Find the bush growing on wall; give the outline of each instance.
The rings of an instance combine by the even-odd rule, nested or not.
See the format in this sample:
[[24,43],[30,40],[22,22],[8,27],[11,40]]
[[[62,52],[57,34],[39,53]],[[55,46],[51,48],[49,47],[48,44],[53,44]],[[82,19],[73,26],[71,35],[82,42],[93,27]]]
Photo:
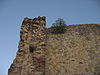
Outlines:
[[61,34],[66,32],[66,24],[64,20],[60,18],[59,18],[54,22],[56,23],[53,23],[50,29],[50,32],[56,34]]

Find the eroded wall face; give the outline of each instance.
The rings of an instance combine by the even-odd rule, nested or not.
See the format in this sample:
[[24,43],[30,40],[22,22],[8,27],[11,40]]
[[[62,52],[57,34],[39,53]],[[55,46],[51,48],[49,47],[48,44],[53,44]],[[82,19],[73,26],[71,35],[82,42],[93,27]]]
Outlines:
[[19,47],[18,53],[17,51],[16,57],[13,62],[13,63],[10,68],[8,72],[8,75],[44,75],[45,71],[45,53],[44,55],[45,49],[45,41],[44,41],[46,36],[45,33],[45,17],[39,17],[37,18],[32,19],[26,18],[25,18],[22,24],[20,34],[20,39],[18,49]]
[[70,26],[67,28],[67,32],[64,34],[56,35],[48,34],[48,38],[47,42],[48,46],[47,47],[48,49],[46,55],[47,53],[46,58],[46,62],[45,75],[100,75],[100,25],[81,25],[79,26]]
[[78,25],[74,26],[74,25],[66,27],[66,33],[62,34],[51,34],[46,32],[45,25],[46,24],[45,17],[40,17],[32,19],[26,18],[25,18],[22,24],[20,34],[20,39],[18,49],[19,49],[13,62],[9,70],[8,71],[8,75],[100,75],[100,25],[95,24],[85,25]]

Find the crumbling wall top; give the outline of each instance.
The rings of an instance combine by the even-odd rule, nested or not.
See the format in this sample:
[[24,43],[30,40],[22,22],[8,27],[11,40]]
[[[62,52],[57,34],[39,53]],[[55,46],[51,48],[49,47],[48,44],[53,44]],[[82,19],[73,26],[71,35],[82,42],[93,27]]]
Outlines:
[[29,17],[24,18],[22,25],[26,24],[27,23],[35,24],[40,25],[41,25],[45,26],[46,24],[46,17],[44,16],[40,17],[39,15],[38,17],[36,17],[32,19],[28,18]]

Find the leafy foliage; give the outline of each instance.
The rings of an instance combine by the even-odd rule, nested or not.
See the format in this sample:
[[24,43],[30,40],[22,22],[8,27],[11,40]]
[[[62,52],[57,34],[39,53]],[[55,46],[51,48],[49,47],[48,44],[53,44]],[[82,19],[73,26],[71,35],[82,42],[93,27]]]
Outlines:
[[57,34],[61,34],[66,32],[66,24],[64,20],[60,18],[59,18],[54,22],[56,23],[53,23],[50,29],[51,33]]

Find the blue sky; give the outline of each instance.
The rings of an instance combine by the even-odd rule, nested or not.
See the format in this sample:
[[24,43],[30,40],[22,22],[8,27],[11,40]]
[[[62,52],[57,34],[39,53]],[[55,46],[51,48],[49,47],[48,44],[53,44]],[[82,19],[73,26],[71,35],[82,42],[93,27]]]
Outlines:
[[7,71],[16,55],[16,53],[18,49],[19,35],[20,37],[19,31],[20,33],[20,27],[22,22],[25,17],[33,18],[39,16],[46,16],[47,18],[47,27],[50,27],[54,21],[58,18],[62,18],[67,22],[65,23],[69,25],[74,24],[86,24],[93,23],[100,24],[100,0],[0,0],[0,37],[1,35],[0,40],[0,75],[7,75]]

